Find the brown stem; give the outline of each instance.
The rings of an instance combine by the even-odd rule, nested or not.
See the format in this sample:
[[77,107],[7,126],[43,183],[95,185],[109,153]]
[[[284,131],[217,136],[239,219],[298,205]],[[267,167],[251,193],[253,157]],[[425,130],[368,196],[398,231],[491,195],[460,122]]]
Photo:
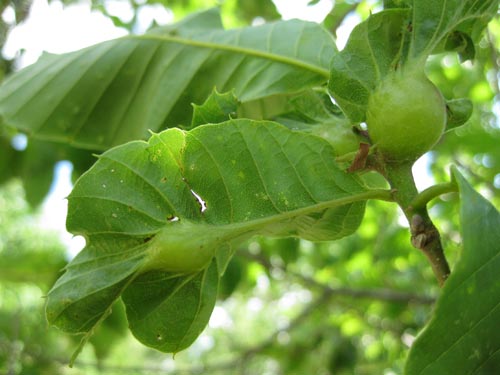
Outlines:
[[393,164],[386,164],[385,172],[386,177],[394,191],[394,199],[403,211],[410,224],[411,238],[412,245],[423,252],[431,264],[434,273],[440,286],[443,286],[450,273],[450,269],[444,253],[439,232],[428,215],[426,206],[415,207],[411,206],[418,194],[411,170],[412,162],[407,163]]
[[440,286],[443,286],[450,273],[450,269],[443,250],[439,231],[437,229],[429,217],[426,209],[424,208],[418,213],[410,214],[409,223],[410,221],[411,239],[412,245],[423,252],[430,262],[435,275],[438,280]]

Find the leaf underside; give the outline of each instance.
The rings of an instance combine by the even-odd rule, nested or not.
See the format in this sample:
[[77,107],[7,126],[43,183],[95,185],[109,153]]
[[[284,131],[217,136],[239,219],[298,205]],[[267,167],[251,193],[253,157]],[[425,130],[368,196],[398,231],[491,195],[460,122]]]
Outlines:
[[336,165],[334,153],[329,143],[320,138],[291,130],[275,123],[246,120],[232,120],[221,124],[200,126],[188,132],[177,129],[170,129],[152,136],[149,142],[134,141],[112,149],[100,156],[96,164],[78,180],[68,200],[69,204],[67,227],[71,233],[84,235],[88,245],[71,263],[48,295],[47,316],[51,323],[70,333],[89,332],[103,318],[113,302],[122,295],[126,306],[131,330],[145,344],[166,351],[177,351],[189,346],[206,324],[215,301],[219,275],[223,272],[234,250],[234,245],[254,234],[261,234],[281,237],[296,236],[312,240],[331,240],[351,234],[358,227],[364,212],[364,202],[352,197],[368,192],[356,177],[343,171]]
[[228,30],[222,29],[217,11],[213,10],[198,15],[180,25],[157,29],[145,35],[132,35],[63,55],[45,55],[35,64],[22,70],[3,83],[0,92],[0,113],[5,123],[27,134],[46,139],[65,142],[80,147],[104,150],[127,141],[147,138],[148,130],[157,131],[180,124],[189,125],[191,121],[191,103],[203,103],[216,86],[219,92],[232,92],[243,102],[300,91],[326,82],[330,60],[336,51],[333,37],[318,24],[295,20],[275,22],[256,27]]
[[214,261],[208,268],[193,275],[187,276],[177,276],[167,272],[157,271],[149,272],[138,277],[125,291],[122,298],[127,308],[129,327],[137,338],[146,345],[162,351],[175,353],[191,345],[207,325],[216,301],[219,279],[216,263]]

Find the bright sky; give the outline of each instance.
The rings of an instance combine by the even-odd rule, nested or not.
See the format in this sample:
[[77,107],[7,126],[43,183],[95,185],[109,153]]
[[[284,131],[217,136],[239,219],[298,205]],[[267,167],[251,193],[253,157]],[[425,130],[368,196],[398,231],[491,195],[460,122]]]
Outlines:
[[[25,51],[20,62],[22,66],[28,65],[36,61],[42,52],[61,53],[77,50],[103,41],[116,38],[127,34],[126,30],[115,27],[109,18],[96,11],[92,11],[90,7],[90,1],[84,1],[80,3],[64,7],[60,1],[52,1],[49,5],[47,0],[34,0],[28,19],[22,24],[15,28],[10,34],[2,52],[7,57],[12,58],[16,56],[21,48]],[[157,4],[141,8],[138,14],[139,28],[137,32],[143,32],[155,19],[159,24],[164,24],[172,20],[173,15],[160,5]],[[116,0],[108,0],[106,8],[110,14],[115,15],[126,21],[132,19],[133,13],[128,2]],[[15,20],[12,7],[7,7],[1,17],[7,22]]]
[[[34,63],[44,51],[55,53],[63,53],[83,48],[107,40],[125,35],[127,31],[115,27],[109,19],[97,11],[92,11],[88,0],[77,4],[64,7],[60,1],[52,1],[49,5],[47,0],[34,0],[29,16],[25,22],[12,30],[2,51],[3,55],[9,58],[18,57],[20,49],[25,51],[19,61],[19,68]],[[71,163],[61,161],[56,168],[56,178],[50,194],[44,203],[41,224],[46,227],[59,231],[63,240],[69,247],[71,256],[75,255],[85,244],[82,237],[74,237],[65,230],[65,220],[67,208],[66,197],[71,190]],[[273,0],[284,19],[297,18],[320,23],[333,6],[333,0],[321,0],[313,6],[306,6],[310,0]],[[138,28],[135,32],[140,33],[145,31],[154,20],[159,24],[165,24],[173,20],[173,15],[160,4],[140,8],[138,15]],[[134,14],[127,1],[108,0],[105,5],[109,13],[124,20],[130,20]],[[354,16],[347,19],[338,31],[338,47],[342,49],[350,32],[359,19]],[[9,5],[1,15],[7,23],[14,23],[14,11]],[[427,179],[423,185],[429,186],[432,180]],[[419,168],[426,168],[425,160]]]
[[309,0],[273,0],[279,13],[283,16],[281,17],[286,20],[295,18],[300,19],[317,22],[321,22],[333,7],[333,0],[321,0],[313,6],[308,6]]

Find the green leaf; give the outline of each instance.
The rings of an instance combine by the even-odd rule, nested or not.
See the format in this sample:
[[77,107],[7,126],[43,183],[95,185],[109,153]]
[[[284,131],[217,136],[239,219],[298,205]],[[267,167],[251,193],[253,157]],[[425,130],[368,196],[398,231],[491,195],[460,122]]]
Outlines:
[[453,32],[458,31],[470,36],[476,42],[483,30],[491,19],[497,13],[499,0],[484,0],[480,1],[476,0],[414,0],[412,10],[412,26],[413,30],[411,40],[409,58],[417,58],[421,57],[424,59],[433,52],[438,45],[447,39],[448,35]]
[[149,32],[153,32],[163,34],[167,33],[173,35],[179,34],[188,30],[203,30],[210,31],[208,30],[218,29],[222,30],[224,28],[222,22],[218,8],[212,8],[205,11],[190,13],[184,18],[174,24],[167,25],[154,28]]
[[[370,198],[391,199],[388,191],[367,190],[354,175],[346,173],[336,165],[333,150],[329,143],[318,137],[291,131],[276,123],[245,120],[233,120],[220,124],[200,126],[188,132],[177,129],[170,129],[152,136],[149,142],[134,141],[112,149],[100,156],[96,164],[79,179],[69,197],[67,227],[71,233],[84,235],[88,245],[70,264],[48,295],[47,314],[49,322],[68,332],[91,334],[93,327],[105,317],[114,301],[123,294],[134,334],[148,345],[164,350],[179,350],[189,344],[200,331],[199,327],[205,324],[215,285],[213,268],[221,275],[232,255],[236,244],[256,234],[284,237],[297,236],[311,240],[329,240],[343,237],[355,231],[363,216],[365,200]],[[199,290],[200,313],[191,308],[176,312],[194,323],[188,330],[184,324],[176,334],[161,333],[162,340],[157,340],[159,318],[163,317],[163,327],[171,327],[166,313],[180,307],[171,305],[192,288]],[[168,279],[170,287],[158,280]],[[152,289],[155,284],[161,291]]]
[[323,23],[327,29],[331,30],[335,37],[338,28],[346,18],[348,14],[352,12],[356,9],[359,4],[357,2],[353,3],[349,2],[340,2],[336,1],[333,8],[323,21]]
[[191,345],[207,325],[216,301],[219,278],[215,261],[209,267],[193,275],[181,276],[171,273],[158,271],[146,273],[137,278],[125,292],[122,297],[127,309],[130,330],[144,344],[162,351],[175,353]]
[[398,9],[390,9],[370,16],[367,20],[356,26],[352,32],[344,50],[333,56],[331,68],[331,75],[328,88],[330,92],[351,122],[361,122],[365,120],[365,114],[368,101],[370,95],[382,78],[397,67],[401,56],[404,39],[404,27],[407,22],[408,10]]
[[224,300],[230,297],[233,293],[247,276],[247,262],[240,258],[242,257],[234,256],[228,264],[228,265],[224,274],[220,279],[219,285],[218,298]]
[[459,31],[455,31],[450,33],[446,39],[445,44],[445,49],[448,51],[456,51],[458,54],[461,62],[469,60],[473,60],[475,56],[475,47],[474,42],[468,34]]
[[500,367],[500,336],[498,332],[498,323],[500,319],[500,282],[498,278],[498,269],[500,269],[500,214],[491,204],[474,190],[455,169],[452,173],[458,184],[461,197],[461,209],[460,213],[463,247],[461,256],[445,285],[431,321],[412,346],[406,368],[406,374],[413,375],[458,373],[463,374],[495,374]]
[[232,92],[222,94],[218,93],[215,88],[212,93],[202,105],[193,104],[193,116],[191,124],[191,129],[199,125],[214,123],[220,123],[230,119],[231,117],[235,117],[238,106],[238,100]]
[[59,155],[54,150],[54,144],[36,140],[30,140],[27,147],[22,154],[19,167],[20,176],[22,179],[27,201],[34,207],[38,206],[43,200],[48,193],[52,184],[55,165],[58,160]]
[[0,159],[0,184],[6,181],[15,176],[19,174],[18,168],[20,156],[20,152],[12,147],[12,136],[3,133],[1,126],[0,127],[0,148],[2,155]]
[[0,93],[0,113],[7,124],[36,137],[71,143],[80,147],[103,149],[135,139],[145,139],[149,130],[155,131],[191,122],[191,103],[203,103],[215,87],[221,92],[233,91],[243,103],[273,95],[296,92],[306,88],[324,84],[329,75],[328,68],[336,49],[332,36],[318,24],[294,20],[277,22],[255,27],[230,30],[215,29],[213,19],[207,28],[192,27],[193,21],[173,28],[155,30],[145,35],[132,35],[99,44],[82,50],[62,55],[45,55],[35,64],[15,74],[3,83]]
[[455,128],[464,124],[468,121],[472,114],[473,110],[473,106],[472,101],[466,98],[456,99],[446,101],[447,115],[447,119],[446,130],[450,130]]
[[397,8],[406,8],[410,6],[410,4],[411,0],[384,0],[383,3],[384,9]]

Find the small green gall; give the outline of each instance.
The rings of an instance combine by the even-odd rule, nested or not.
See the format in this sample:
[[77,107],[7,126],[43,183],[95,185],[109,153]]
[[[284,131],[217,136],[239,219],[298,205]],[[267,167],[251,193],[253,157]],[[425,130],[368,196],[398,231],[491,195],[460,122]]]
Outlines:
[[446,125],[446,103],[440,92],[420,69],[398,71],[386,77],[369,98],[366,120],[370,137],[372,141],[387,162],[400,162],[413,161],[432,148],[442,136]]

